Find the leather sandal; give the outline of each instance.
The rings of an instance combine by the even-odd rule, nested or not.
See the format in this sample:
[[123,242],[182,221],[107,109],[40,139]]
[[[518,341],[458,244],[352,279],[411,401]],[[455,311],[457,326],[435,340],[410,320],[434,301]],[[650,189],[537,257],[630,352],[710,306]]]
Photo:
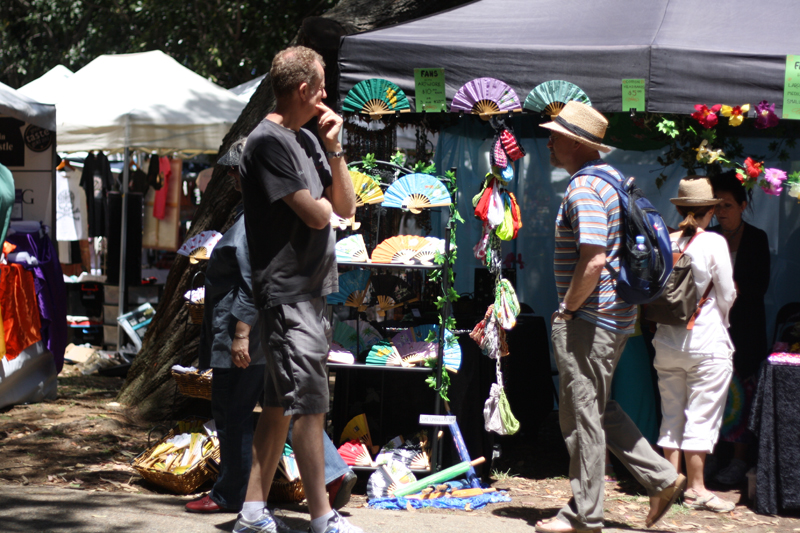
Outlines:
[[684,505],[689,508],[696,510],[702,510],[720,513],[724,513],[732,511],[735,509],[735,503],[719,498],[716,494],[710,493],[707,496],[703,497],[696,495],[685,495],[684,500]]
[[[687,481],[686,477],[679,473],[677,478],[671,485],[659,492],[656,502],[657,506],[657,511],[654,517],[646,519],[645,524],[647,528],[651,528],[662,518],[684,491]],[[652,511],[652,502],[651,509]]]
[[601,533],[601,528],[577,529],[572,527],[568,524],[554,517],[548,520],[538,522],[535,527],[535,531],[538,533]]

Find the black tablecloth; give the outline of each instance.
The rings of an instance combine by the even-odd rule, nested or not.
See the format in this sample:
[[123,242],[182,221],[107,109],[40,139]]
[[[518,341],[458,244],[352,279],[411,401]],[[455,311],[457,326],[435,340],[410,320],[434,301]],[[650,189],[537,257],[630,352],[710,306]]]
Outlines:
[[758,437],[758,460],[755,508],[758,513],[775,514],[790,510],[800,510],[800,366],[784,366],[765,364],[761,370],[757,394],[753,405],[750,428]]

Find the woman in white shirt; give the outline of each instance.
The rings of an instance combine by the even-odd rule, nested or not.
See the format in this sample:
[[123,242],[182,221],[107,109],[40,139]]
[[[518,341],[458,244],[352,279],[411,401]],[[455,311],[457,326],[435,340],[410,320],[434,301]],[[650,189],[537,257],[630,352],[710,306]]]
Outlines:
[[670,199],[684,219],[679,226],[680,231],[670,234],[674,251],[682,251],[691,257],[693,275],[698,295],[703,295],[710,284],[714,284],[692,330],[683,325],[672,326],[660,324],[653,340],[656,351],[654,365],[657,369],[663,416],[658,443],[663,448],[665,457],[680,471],[681,451],[685,455],[688,481],[683,503],[691,508],[720,512],[732,511],[735,505],[718,497],[705,488],[703,473],[706,454],[712,451],[718,438],[732,369],[733,346],[727,331],[729,311],[736,297],[728,246],[723,236],[705,230],[714,215],[714,207],[720,200],[715,198],[710,181],[706,177],[692,176],[681,181],[677,198]]

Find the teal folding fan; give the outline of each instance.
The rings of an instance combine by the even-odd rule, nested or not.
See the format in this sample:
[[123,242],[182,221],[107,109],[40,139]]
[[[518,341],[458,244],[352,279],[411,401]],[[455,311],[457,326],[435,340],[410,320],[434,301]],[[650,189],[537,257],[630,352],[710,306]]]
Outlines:
[[367,286],[370,278],[371,272],[367,270],[359,269],[342,273],[338,278],[339,291],[328,295],[327,300],[327,304],[344,304],[349,307],[366,308],[363,303],[367,290]]
[[537,85],[527,96],[524,103],[524,108],[531,111],[543,113],[552,117],[558,115],[565,105],[570,101],[574,100],[585,104],[591,106],[591,102],[589,98],[583,90],[575,84],[561,80],[551,80]]
[[342,105],[342,111],[368,114],[372,117],[378,117],[383,114],[389,114],[399,111],[410,110],[410,106],[407,98],[403,91],[395,84],[387,80],[378,78],[372,78],[358,83],[349,91]]

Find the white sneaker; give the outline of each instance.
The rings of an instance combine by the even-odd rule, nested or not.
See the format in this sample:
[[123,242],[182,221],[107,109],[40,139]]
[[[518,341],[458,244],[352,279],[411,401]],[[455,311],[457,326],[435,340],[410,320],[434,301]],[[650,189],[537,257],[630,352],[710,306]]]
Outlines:
[[259,518],[252,522],[244,519],[240,513],[237,521],[234,526],[233,533],[304,533],[300,531],[292,529],[277,517],[273,517],[269,511],[265,510]]
[[[352,524],[343,517],[336,511],[334,510],[334,516],[328,520],[327,526],[322,533],[365,533],[362,529]],[[313,528],[309,527],[309,533],[314,533]]]
[[728,466],[723,469],[716,475],[715,480],[720,483],[726,485],[736,485],[740,483],[744,480],[748,468],[746,463],[740,459],[734,458]]

